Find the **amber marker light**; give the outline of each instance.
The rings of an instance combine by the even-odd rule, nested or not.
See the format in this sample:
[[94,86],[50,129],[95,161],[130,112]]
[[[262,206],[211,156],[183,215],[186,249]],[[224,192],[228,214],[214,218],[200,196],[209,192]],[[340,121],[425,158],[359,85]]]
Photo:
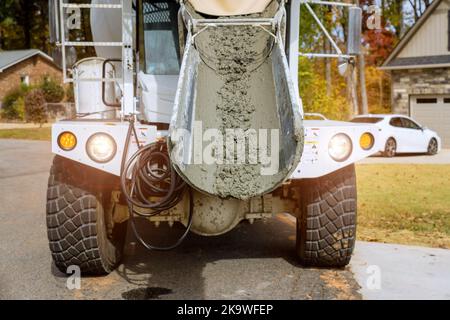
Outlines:
[[70,151],[74,149],[76,147],[77,143],[77,139],[75,135],[72,133],[67,131],[62,133],[58,136],[58,144],[61,149],[65,151]]
[[360,145],[362,149],[367,151],[368,150],[372,149],[372,148],[374,145],[375,140],[373,135],[370,133],[367,132],[360,136]]

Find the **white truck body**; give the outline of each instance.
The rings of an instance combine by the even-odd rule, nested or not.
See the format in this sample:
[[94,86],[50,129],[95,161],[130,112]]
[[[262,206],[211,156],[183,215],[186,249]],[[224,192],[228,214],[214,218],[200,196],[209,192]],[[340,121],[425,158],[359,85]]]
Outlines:
[[[305,142],[303,155],[300,163],[289,179],[315,178],[326,175],[375,153],[380,148],[374,147],[369,150],[360,149],[359,140],[362,134],[367,132],[377,137],[378,129],[373,125],[360,125],[351,123],[326,120],[322,121],[314,121],[304,120],[304,126]],[[109,118],[108,123],[93,121],[102,117],[95,113],[76,121],[62,121],[53,125],[52,138],[52,152],[59,155],[116,175],[120,175],[120,160],[122,156],[121,152],[127,129],[128,123],[119,119],[113,120]],[[125,110],[134,110],[139,119],[151,119],[151,122],[169,124],[173,114],[173,107],[179,80],[179,75],[150,75],[140,71],[137,76],[138,88],[138,98],[131,101],[131,105],[123,94],[121,116],[125,115]],[[121,40],[118,31],[122,29],[123,20],[119,10],[101,8],[94,5],[125,5],[130,1],[112,0],[92,0],[91,21],[94,41],[114,43]],[[92,161],[88,156],[82,142],[88,139],[91,134],[104,131],[108,133],[117,141],[118,151],[112,161],[106,164],[99,164]],[[289,46],[289,65],[291,77],[300,107],[300,112],[303,116],[301,97],[298,94],[298,52],[299,8],[302,1],[298,0],[293,0],[290,6],[291,10]],[[112,110],[108,107],[103,105],[98,94],[94,94],[92,90],[99,91],[99,86],[92,82],[79,88],[77,92],[77,110],[81,113],[96,105],[95,112]],[[343,133],[349,136],[352,140],[353,149],[350,157],[343,162],[337,162],[330,157],[328,151],[328,145],[331,138],[337,133]],[[60,148],[57,142],[58,136],[65,131],[75,132],[79,140],[79,145],[74,150],[65,151]],[[117,46],[105,45],[95,46],[100,59],[121,58],[121,50]],[[149,143],[153,141],[159,136],[167,135],[166,131],[157,132],[156,126],[151,125],[139,124],[140,130],[149,132],[144,141]],[[119,83],[118,87],[124,94],[132,83],[124,84]],[[92,74],[98,75],[101,70],[93,70],[92,64],[88,67]]]
[[[305,134],[304,149],[301,161],[289,179],[317,178],[328,174],[372,155],[380,149],[379,145],[367,151],[362,149],[359,145],[359,139],[362,134],[368,132],[375,136],[379,132],[375,126],[360,125],[347,122],[333,121],[322,121],[304,120]],[[125,122],[105,122],[91,121],[87,122],[73,121],[60,121],[52,126],[52,152],[63,157],[70,159],[118,176],[120,175],[121,156],[129,124]],[[104,164],[96,163],[90,159],[84,147],[88,138],[98,132],[105,132],[115,138],[118,146],[118,152],[111,162]],[[328,152],[328,145],[331,138],[338,133],[344,133],[351,137],[354,148],[350,157],[345,162],[337,162],[331,158]],[[140,141],[147,143],[155,142],[159,137],[167,135],[166,131],[157,131],[156,126],[146,125],[137,126]],[[77,147],[71,151],[65,151],[60,148],[57,142],[58,135],[67,131],[77,133],[78,141]],[[129,156],[138,148],[133,143]]]

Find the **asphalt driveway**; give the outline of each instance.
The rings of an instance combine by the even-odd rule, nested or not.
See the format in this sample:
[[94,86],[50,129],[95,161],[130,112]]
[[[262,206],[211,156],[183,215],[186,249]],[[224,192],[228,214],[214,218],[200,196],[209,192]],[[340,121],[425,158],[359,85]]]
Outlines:
[[404,154],[398,155],[393,158],[387,158],[380,155],[376,155],[372,157],[363,160],[358,163],[363,164],[450,164],[450,149],[444,149],[436,155],[432,156],[421,154]]

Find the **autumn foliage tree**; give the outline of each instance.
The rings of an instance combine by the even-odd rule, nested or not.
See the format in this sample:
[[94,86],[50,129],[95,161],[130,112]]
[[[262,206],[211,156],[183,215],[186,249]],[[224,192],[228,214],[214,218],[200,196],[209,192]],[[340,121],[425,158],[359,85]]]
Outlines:
[[[389,99],[390,91],[389,75],[376,69],[385,60],[404,34],[420,17],[433,2],[433,0],[359,0],[358,4],[364,11],[363,28],[363,47],[365,54],[365,64],[360,64],[358,68],[365,65],[365,72],[359,72],[362,83],[366,77],[366,85],[368,92],[369,112],[389,111]],[[304,59],[299,71],[300,77],[300,90],[304,103],[305,110],[318,112],[322,112],[333,118],[346,119],[352,114],[351,106],[356,105],[353,92],[350,97],[348,87],[358,81],[346,79],[338,75],[336,68],[336,61],[331,59]],[[0,0],[0,50],[7,50],[36,48],[51,54],[52,49],[49,44],[48,37],[48,0]],[[332,49],[316,22],[302,4],[301,19],[301,28],[299,45],[301,52],[318,52],[333,53]],[[310,5],[324,24],[337,44],[345,52],[345,43],[348,32],[347,27],[348,14],[345,9],[338,9],[316,4]],[[81,29],[71,31],[67,33],[70,40],[92,41],[92,36],[90,28],[89,10],[81,10]],[[367,22],[374,14],[373,9],[375,5],[378,9],[381,18],[380,25],[375,28],[369,28]],[[95,55],[94,47],[86,48],[76,48],[78,59]],[[85,0],[71,0],[70,3],[85,3]],[[364,95],[359,94],[359,100],[363,100]]]
[[43,124],[47,121],[47,117],[45,105],[46,105],[45,95],[42,89],[33,89],[26,95],[25,100],[25,115],[26,121],[32,122],[38,124],[42,127]]

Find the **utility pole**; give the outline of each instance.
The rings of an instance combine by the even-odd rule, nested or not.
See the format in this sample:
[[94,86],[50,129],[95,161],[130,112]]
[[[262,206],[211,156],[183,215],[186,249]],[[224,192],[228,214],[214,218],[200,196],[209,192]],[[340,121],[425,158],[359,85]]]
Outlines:
[[359,57],[359,65],[360,83],[361,91],[362,107],[362,111],[361,109],[362,114],[368,114],[369,112],[368,101],[366,84],[365,69],[366,68],[365,61],[364,50],[361,50],[361,53]]
[[357,84],[358,83],[357,78],[357,68],[355,63],[355,66],[352,67],[352,71],[350,77],[352,78],[351,81],[352,85],[351,90],[351,95],[353,107],[353,111],[354,115],[358,115],[359,113],[359,106]]
[[[366,83],[365,69],[366,69],[364,50],[361,43],[361,53],[358,58],[359,60],[359,74],[361,91],[362,107],[362,111],[361,109],[362,114],[368,114],[369,112],[368,101]],[[361,5],[360,0],[358,0],[358,5]]]

